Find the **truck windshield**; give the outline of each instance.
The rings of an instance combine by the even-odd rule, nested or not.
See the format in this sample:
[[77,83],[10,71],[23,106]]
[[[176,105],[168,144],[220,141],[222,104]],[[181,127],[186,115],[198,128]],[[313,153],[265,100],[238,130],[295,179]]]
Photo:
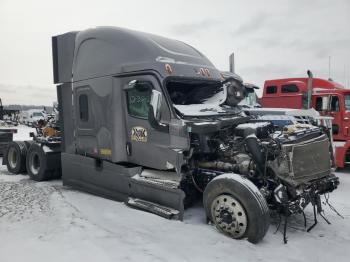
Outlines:
[[350,94],[346,94],[344,97],[345,105],[345,109],[346,111],[350,111]]
[[224,87],[220,81],[187,80],[180,79],[179,81],[175,80],[169,81],[167,84],[167,90],[170,98],[175,107],[182,115],[191,116],[206,116],[213,115],[229,113],[221,106],[226,100],[227,95],[226,91],[226,87]]
[[239,103],[239,105],[244,106],[251,106],[253,107],[258,105],[257,97],[255,93],[255,92],[251,93],[248,93],[244,99]]
[[220,104],[224,102],[226,98],[226,92],[224,88],[220,82],[209,83],[206,81],[189,81],[184,82],[170,81],[167,86],[167,90],[172,101],[176,105],[182,105],[205,104]]

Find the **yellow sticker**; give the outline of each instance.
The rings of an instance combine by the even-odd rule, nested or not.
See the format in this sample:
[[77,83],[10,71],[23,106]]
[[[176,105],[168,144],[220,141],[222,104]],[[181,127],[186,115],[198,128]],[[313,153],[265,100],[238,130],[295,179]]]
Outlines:
[[101,150],[100,148],[100,154],[103,155],[111,155],[112,153],[111,149],[106,148],[102,148]]
[[147,130],[145,128],[141,127],[133,127],[131,131],[131,140],[139,142],[147,142],[147,136],[148,138]]

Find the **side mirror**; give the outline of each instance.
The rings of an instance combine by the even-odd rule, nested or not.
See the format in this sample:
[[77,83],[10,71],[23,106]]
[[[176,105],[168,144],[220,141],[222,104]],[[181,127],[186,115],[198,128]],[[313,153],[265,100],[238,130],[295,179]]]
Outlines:
[[150,102],[151,108],[153,111],[153,115],[155,120],[159,122],[160,120],[160,115],[162,99],[162,93],[158,91],[153,89],[152,92],[151,98]]
[[231,81],[233,82],[227,83],[226,84],[227,96],[226,100],[226,104],[233,107],[237,106],[247,95],[248,94],[247,90],[244,85],[240,82],[236,80]]
[[322,111],[328,111],[329,109],[329,97],[327,96],[323,97],[322,98]]

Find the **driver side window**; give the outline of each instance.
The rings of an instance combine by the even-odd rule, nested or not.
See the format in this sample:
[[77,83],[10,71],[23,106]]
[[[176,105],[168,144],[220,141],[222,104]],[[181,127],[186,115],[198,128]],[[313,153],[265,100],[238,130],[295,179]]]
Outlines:
[[148,82],[140,82],[135,85],[135,87],[129,90],[127,90],[127,103],[128,111],[129,115],[135,117],[144,119],[148,119],[149,104],[150,102],[151,96],[152,84]]
[[331,111],[335,112],[339,112],[340,111],[339,104],[339,98],[336,96],[332,96],[331,101]]
[[322,106],[322,97],[316,97],[316,101],[315,110],[318,111],[323,111]]

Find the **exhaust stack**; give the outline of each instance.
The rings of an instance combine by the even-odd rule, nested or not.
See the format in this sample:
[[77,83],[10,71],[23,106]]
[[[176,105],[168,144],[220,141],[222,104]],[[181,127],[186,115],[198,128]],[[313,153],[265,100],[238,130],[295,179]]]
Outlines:
[[307,107],[308,109],[312,108],[312,87],[313,75],[311,71],[309,69],[307,72],[308,77],[308,81],[307,85],[308,89],[308,94],[307,99],[308,97],[307,103]]
[[232,73],[235,73],[235,68],[234,57],[234,53],[232,53],[229,57],[229,63],[230,69],[228,70]]

